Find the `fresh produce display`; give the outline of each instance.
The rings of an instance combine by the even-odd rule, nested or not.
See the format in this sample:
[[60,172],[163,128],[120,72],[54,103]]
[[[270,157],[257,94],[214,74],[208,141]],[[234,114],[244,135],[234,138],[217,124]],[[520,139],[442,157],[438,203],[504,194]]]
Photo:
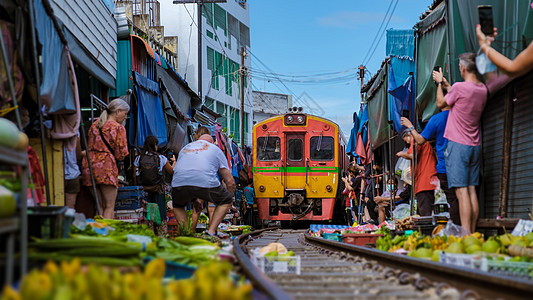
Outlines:
[[33,270],[23,278],[18,291],[7,285],[3,290],[1,300],[57,300],[70,299],[103,300],[111,299],[115,300],[160,299],[228,299],[243,300],[252,298],[252,286],[241,281],[236,283],[230,275],[231,265],[222,263],[215,263],[198,269],[191,279],[170,281],[163,286],[163,278],[165,270],[165,262],[161,259],[156,259],[147,264],[143,272],[138,271],[122,274],[116,269],[105,269],[91,264],[86,268],[82,267],[82,263],[80,259],[75,259],[70,262],[63,261],[59,266],[50,260],[42,270]]
[[0,145],[8,147],[17,150],[24,150],[28,145],[29,141],[27,135],[20,131],[18,129],[16,125],[10,121],[4,118],[0,118]]
[[4,186],[0,185],[0,218],[10,217],[11,216],[15,214],[16,208],[16,201],[15,194]]
[[99,224],[93,224],[86,226],[84,230],[80,230],[74,226],[72,226],[71,231],[72,234],[78,234],[94,236],[98,234],[94,231],[93,226],[96,226],[100,228],[110,226],[113,230],[109,230],[107,236],[118,241],[127,241],[127,235],[130,234],[147,236],[155,240],[156,236],[152,230],[146,225],[133,224],[125,221],[108,219],[101,218],[100,216],[97,216],[93,219]]
[[204,264],[208,264],[219,260],[218,254],[219,252],[219,248],[210,242],[202,239],[190,237],[178,237],[174,240],[166,239],[159,239],[157,242],[157,247],[153,247],[147,248],[146,254],[155,257],[182,264],[193,266],[198,266]]
[[199,223],[208,223],[208,216],[202,213],[199,215],[198,222]]
[[[441,261],[442,252],[448,255],[470,255],[475,259],[485,259],[489,261],[495,261],[487,263],[492,272],[508,272],[505,274],[529,276],[527,277],[533,277],[533,233],[529,233],[524,236],[515,236],[509,233],[484,239],[483,235],[477,232],[466,236],[461,237],[440,235],[428,236],[415,231],[409,236],[401,235],[397,235],[392,239],[390,234],[379,238],[376,243],[377,249],[384,251],[399,253],[407,253],[408,256],[436,261]],[[523,263],[522,265],[512,265],[513,261]]]
[[399,220],[396,220],[396,230],[400,231],[411,230],[415,224],[411,216],[408,216]]
[[119,266],[132,267],[141,266],[141,259],[140,255],[142,248],[134,243],[127,243],[116,241],[110,238],[102,237],[76,236],[75,238],[39,240],[29,245],[28,259],[32,260],[43,261],[49,260],[58,261],[71,261],[76,258],[80,259],[82,263],[92,263],[109,266]]
[[166,286],[167,290],[171,292],[172,296],[176,296],[176,298],[166,298],[169,299],[192,300],[203,300],[218,299],[222,300],[245,299],[252,299],[252,288],[251,284],[242,281],[237,282],[229,276],[232,266],[228,263],[214,263],[198,268],[192,278],[183,280],[173,281]]

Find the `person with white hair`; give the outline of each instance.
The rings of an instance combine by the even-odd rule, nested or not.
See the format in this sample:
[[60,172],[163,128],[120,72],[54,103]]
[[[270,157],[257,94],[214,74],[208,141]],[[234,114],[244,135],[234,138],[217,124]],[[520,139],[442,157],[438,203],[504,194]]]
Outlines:
[[[109,103],[108,107],[103,111],[98,119],[91,126],[88,133],[88,138],[87,145],[94,178],[96,186],[96,190],[103,218],[114,219],[114,214],[115,202],[117,197],[119,182],[119,170],[117,165],[117,161],[121,161],[129,154],[127,144],[127,138],[126,131],[122,123],[126,120],[130,107],[123,99],[115,99]],[[86,157],[82,163],[82,178],[84,186],[92,186],[91,175]],[[94,189],[90,189],[92,194]]]

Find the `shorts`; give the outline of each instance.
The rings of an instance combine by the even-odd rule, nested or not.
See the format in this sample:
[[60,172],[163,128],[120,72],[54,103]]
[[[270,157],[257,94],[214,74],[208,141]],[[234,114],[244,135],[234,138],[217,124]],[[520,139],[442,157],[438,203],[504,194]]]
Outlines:
[[446,173],[448,181],[448,188],[476,186],[479,184],[479,177],[481,162],[481,146],[470,146],[457,143],[449,140],[444,153],[446,165]]
[[431,216],[433,211],[434,199],[434,191],[422,191],[418,193],[415,196],[417,203],[417,213],[421,216]]
[[186,206],[189,202],[197,198],[199,198],[208,202],[213,203],[217,206],[227,204],[231,204],[233,201],[233,195],[228,192],[221,184],[217,187],[213,188],[205,188],[201,187],[189,186],[173,187],[172,190],[173,207],[177,208]]
[[64,193],[73,194],[78,194],[81,188],[80,179],[79,177],[71,180],[65,180],[64,183]]

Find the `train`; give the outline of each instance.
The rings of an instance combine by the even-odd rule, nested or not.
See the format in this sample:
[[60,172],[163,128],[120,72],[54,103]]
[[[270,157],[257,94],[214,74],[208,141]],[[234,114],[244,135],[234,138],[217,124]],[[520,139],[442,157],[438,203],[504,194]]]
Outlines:
[[344,186],[341,177],[347,169],[349,164],[349,159],[346,153],[346,141],[338,125],[330,120],[314,115],[303,113],[301,109],[294,108],[287,113],[271,117],[255,124],[253,128],[253,180],[260,220],[285,221],[328,221],[343,216],[344,206],[342,193]]

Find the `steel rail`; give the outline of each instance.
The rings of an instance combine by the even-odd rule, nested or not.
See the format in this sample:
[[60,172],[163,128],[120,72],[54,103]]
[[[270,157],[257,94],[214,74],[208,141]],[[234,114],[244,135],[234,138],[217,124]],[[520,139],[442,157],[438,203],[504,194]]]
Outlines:
[[290,300],[291,298],[287,293],[280,288],[270,279],[263,274],[251,261],[249,257],[244,251],[243,246],[245,247],[244,242],[251,237],[256,236],[265,231],[276,230],[280,227],[272,227],[269,228],[258,230],[245,234],[241,235],[234,239],[233,251],[241,268],[254,287],[266,295],[271,299],[280,300]]
[[308,243],[335,251],[342,251],[365,258],[375,260],[380,264],[388,267],[400,269],[408,272],[417,273],[435,282],[445,282],[462,291],[474,290],[478,293],[485,299],[493,299],[497,298],[508,299],[529,299],[533,298],[533,281],[519,278],[514,278],[466,268],[395,254],[371,248],[358,246],[311,236],[305,233],[305,239]]

